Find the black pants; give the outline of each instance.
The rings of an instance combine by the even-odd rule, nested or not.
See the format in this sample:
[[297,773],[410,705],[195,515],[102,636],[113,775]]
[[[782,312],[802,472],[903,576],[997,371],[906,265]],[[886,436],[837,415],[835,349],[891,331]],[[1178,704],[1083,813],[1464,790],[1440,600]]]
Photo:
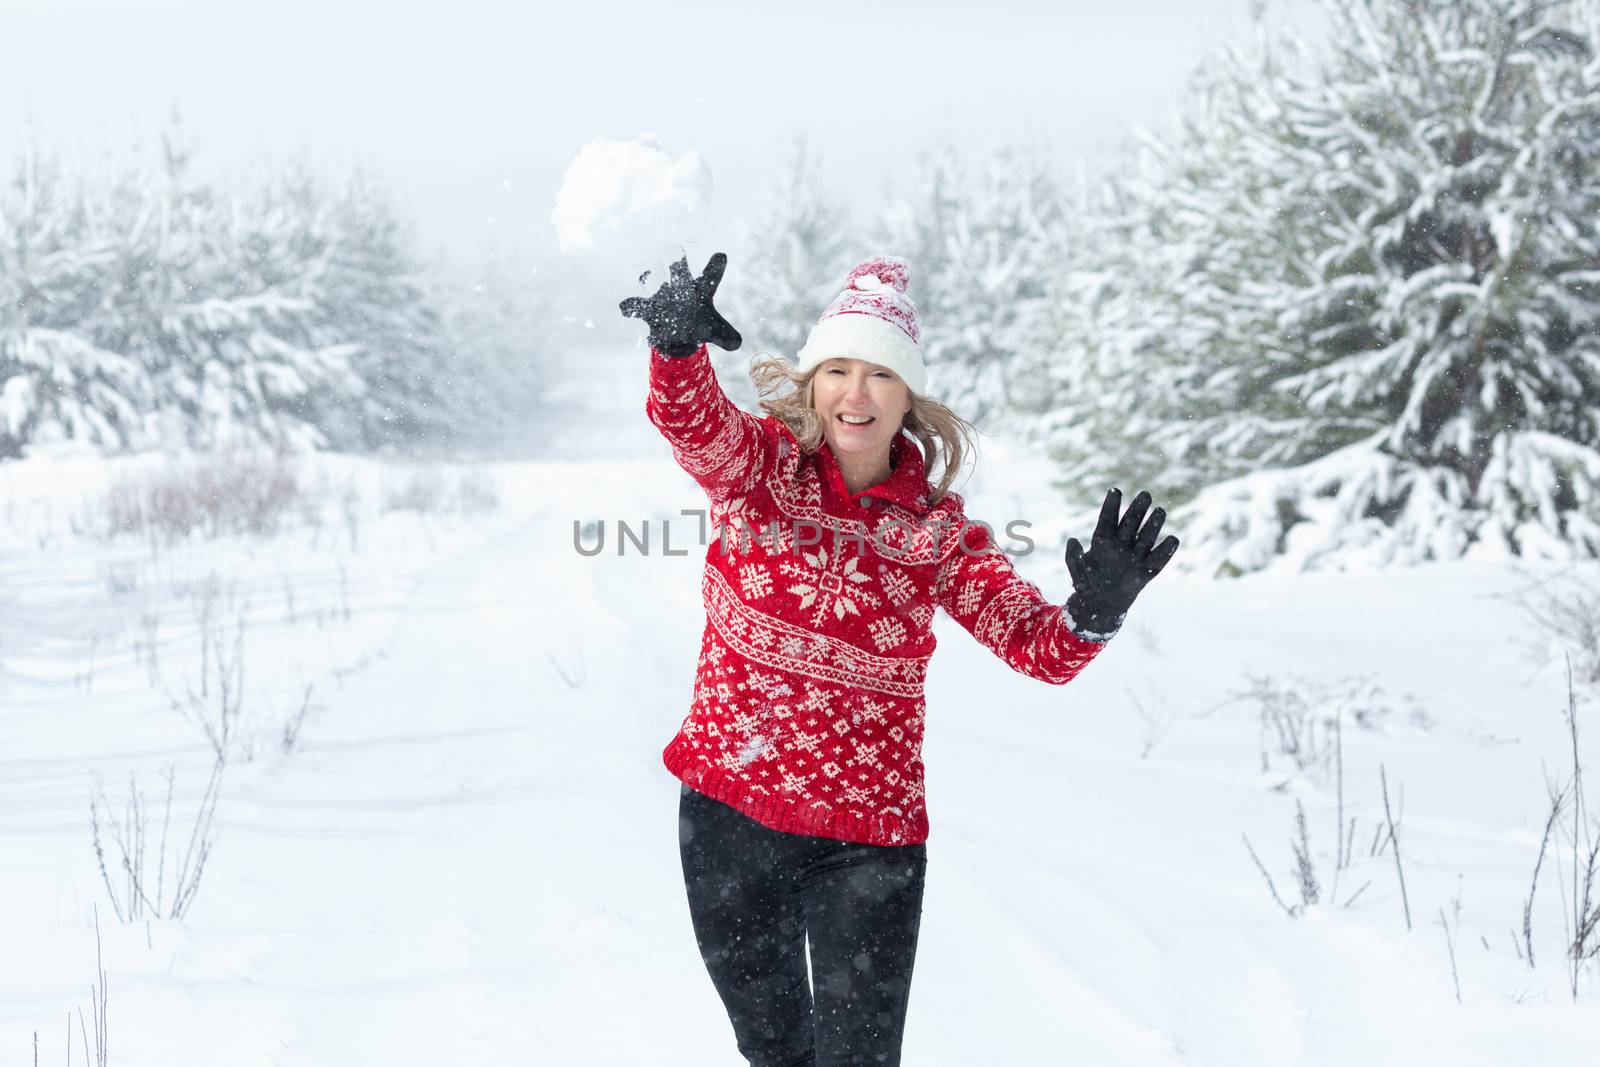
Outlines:
[[[733,1025],[737,1047],[753,1067],[842,1067],[846,1065],[898,1065],[920,919],[926,864],[926,845],[880,846],[773,831],[725,804],[683,786],[680,804],[680,848],[690,911],[700,952]],[[812,982],[808,985],[805,949],[809,937]]]

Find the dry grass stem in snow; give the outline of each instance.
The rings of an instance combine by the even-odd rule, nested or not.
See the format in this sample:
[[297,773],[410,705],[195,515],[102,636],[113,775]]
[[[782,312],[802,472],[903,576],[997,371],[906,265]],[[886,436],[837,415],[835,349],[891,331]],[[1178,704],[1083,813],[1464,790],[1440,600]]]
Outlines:
[[1459,933],[1460,900],[1459,895],[1452,901],[1452,913],[1454,920],[1453,927],[1443,907],[1439,908],[1438,924],[1441,928],[1445,938],[1450,964],[1456,1002],[1461,1005],[1462,1001],[1455,949],[1455,940]]
[[[1284,912],[1292,918],[1298,918],[1309,907],[1320,903],[1322,898],[1322,886],[1316,875],[1309,838],[1308,822],[1302,804],[1296,800],[1296,832],[1289,842],[1295,861],[1295,879],[1301,902],[1291,905],[1285,902],[1268,870],[1246,835],[1242,838],[1253,862],[1267,884],[1273,899]],[[1342,905],[1348,908],[1370,884],[1370,880],[1358,888]],[[1336,891],[1329,898],[1336,903]]]
[[1299,913],[1296,907],[1292,907],[1283,901],[1270,874],[1249,841],[1248,836],[1244,834],[1243,841],[1258,870],[1266,882],[1274,900],[1284,912],[1292,918],[1297,917]]
[[1317,904],[1320,898],[1320,886],[1316,878],[1310,852],[1307,824],[1302,803],[1297,798],[1296,808],[1297,837],[1291,841],[1291,848],[1295,854],[1297,881],[1304,907],[1308,907]]
[[1539,875],[1553,834],[1566,805],[1569,784],[1559,787],[1550,784],[1550,808],[1530,881],[1529,892],[1524,901],[1522,935],[1526,952],[1525,959],[1531,969],[1537,966],[1532,938],[1532,916]]
[[297,708],[290,714],[284,723],[280,746],[281,751],[286,755],[292,753],[296,746],[308,712],[310,708],[314,684],[309,682],[304,684],[303,693]]
[[1140,759],[1146,759],[1153,749],[1167,734],[1178,719],[1178,712],[1165,701],[1158,701],[1170,709],[1163,714],[1159,714],[1149,711],[1131,687],[1127,691],[1129,699],[1143,725]]
[[[82,1045],[86,1064],[92,1063],[96,1067],[106,1067],[108,1060],[107,998],[108,984],[104,966],[97,905],[94,909],[97,954],[97,981],[91,985],[92,1015],[94,1023],[93,1061],[88,1060],[92,1050],[80,1006],[77,1013]],[[68,1067],[73,1063],[73,1046],[72,1035],[73,1013],[68,1011],[66,1023],[66,1060]],[[39,1044],[38,1033],[35,1029],[33,1033],[33,1067],[39,1066]]]
[[[95,918],[97,949],[97,983],[90,988],[93,1007],[92,1013],[95,1026],[94,1039],[95,1067],[106,1067],[108,1060],[108,1040],[107,1007],[108,982],[104,968],[98,917],[98,910],[96,906]],[[82,1024],[81,1008],[80,1010],[80,1028]]]
[[[1532,935],[1532,915],[1541,872],[1547,855],[1551,857],[1557,866],[1557,883],[1562,899],[1566,973],[1570,993],[1576,1002],[1583,971],[1600,956],[1600,901],[1597,897],[1596,877],[1600,872],[1600,836],[1596,832],[1595,821],[1589,816],[1583,782],[1574,666],[1571,653],[1567,654],[1567,701],[1564,714],[1570,742],[1572,774],[1565,782],[1546,781],[1550,804],[1524,905],[1519,953],[1532,969],[1537,964]],[[1560,845],[1564,841],[1571,849],[1571,879],[1569,887],[1563,876]]]
[[[1570,670],[1575,655],[1578,681],[1586,685],[1600,684],[1600,588],[1575,576],[1573,567],[1569,567],[1525,589],[1504,596],[1524,611],[1535,627],[1535,636],[1522,642],[1529,652],[1542,666],[1562,654],[1567,656]],[[1552,653],[1552,645],[1561,651]]]
[[573,640],[573,662],[570,667],[558,659],[554,651],[548,649],[545,654],[553,669],[569,689],[580,689],[586,684],[587,678],[586,665],[582,646]]
[[1382,786],[1386,823],[1388,831],[1387,840],[1392,843],[1408,932],[1412,928],[1412,923],[1408,896],[1405,883],[1396,823],[1390,805],[1386,776],[1386,770],[1380,763],[1380,779]]
[[1567,662],[1568,699],[1565,714],[1571,746],[1572,761],[1570,825],[1566,830],[1572,851],[1569,940],[1567,956],[1569,987],[1573,1000],[1577,1001],[1581,972],[1600,952],[1600,940],[1596,936],[1596,928],[1600,921],[1600,902],[1595,901],[1595,881],[1600,854],[1600,839],[1588,814],[1582,774],[1577,716],[1577,703],[1570,655]]
[[[225,759],[231,752],[236,727],[240,719],[244,687],[246,614],[242,610],[236,619],[231,643],[209,613],[202,617],[200,639],[202,653],[200,687],[198,694],[186,680],[184,696],[179,697],[163,684],[172,708],[199,729],[211,745],[218,759]],[[213,670],[216,676],[214,685],[212,679]]]
[[[181,919],[197,894],[207,860],[216,841],[215,813],[226,761],[217,757],[197,809],[186,846],[173,845],[172,896],[167,899],[168,847],[176,769],[168,766],[166,795],[152,881],[147,845],[149,814],[136,775],[130,774],[129,793],[122,819],[118,819],[99,782],[90,806],[93,844],[100,872],[118,921],[131,922],[144,918]],[[116,851],[114,866],[119,870],[115,879],[107,865],[107,838]]]
[[[1258,739],[1262,774],[1271,772],[1276,764],[1287,759],[1297,773],[1319,782],[1328,780],[1341,756],[1343,722],[1347,721],[1367,730],[1377,730],[1396,716],[1400,708],[1370,676],[1348,676],[1326,682],[1300,678],[1280,680],[1268,675],[1250,675],[1247,688],[1232,693],[1226,703],[1251,700],[1258,705],[1259,722]],[[1429,713],[1408,696],[1405,721],[1419,729],[1429,729],[1434,723]]]

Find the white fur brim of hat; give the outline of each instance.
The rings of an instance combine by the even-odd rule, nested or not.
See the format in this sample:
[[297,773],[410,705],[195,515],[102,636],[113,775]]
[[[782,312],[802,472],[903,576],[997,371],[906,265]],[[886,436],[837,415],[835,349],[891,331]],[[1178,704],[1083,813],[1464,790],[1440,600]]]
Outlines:
[[927,384],[926,370],[919,345],[898,326],[873,315],[847,311],[824,318],[813,327],[798,355],[797,371],[804,373],[830,358],[850,358],[881,365],[895,372],[905,383],[913,394],[925,396]]

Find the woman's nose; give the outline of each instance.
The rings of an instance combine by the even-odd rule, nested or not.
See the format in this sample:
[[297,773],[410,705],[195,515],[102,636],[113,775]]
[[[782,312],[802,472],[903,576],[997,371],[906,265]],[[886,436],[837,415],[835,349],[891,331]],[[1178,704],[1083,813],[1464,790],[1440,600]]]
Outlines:
[[855,403],[864,403],[870,400],[870,393],[867,387],[866,377],[853,377],[848,393],[849,399]]

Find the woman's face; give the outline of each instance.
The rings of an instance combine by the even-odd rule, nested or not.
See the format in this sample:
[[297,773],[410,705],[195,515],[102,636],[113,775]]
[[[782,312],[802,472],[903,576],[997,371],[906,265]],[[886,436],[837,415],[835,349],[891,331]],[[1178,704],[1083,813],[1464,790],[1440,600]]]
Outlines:
[[910,391],[897,374],[880,365],[849,358],[833,358],[822,362],[812,380],[812,406],[821,418],[825,438],[837,458],[867,459],[880,456],[888,458],[891,443],[911,406]]

